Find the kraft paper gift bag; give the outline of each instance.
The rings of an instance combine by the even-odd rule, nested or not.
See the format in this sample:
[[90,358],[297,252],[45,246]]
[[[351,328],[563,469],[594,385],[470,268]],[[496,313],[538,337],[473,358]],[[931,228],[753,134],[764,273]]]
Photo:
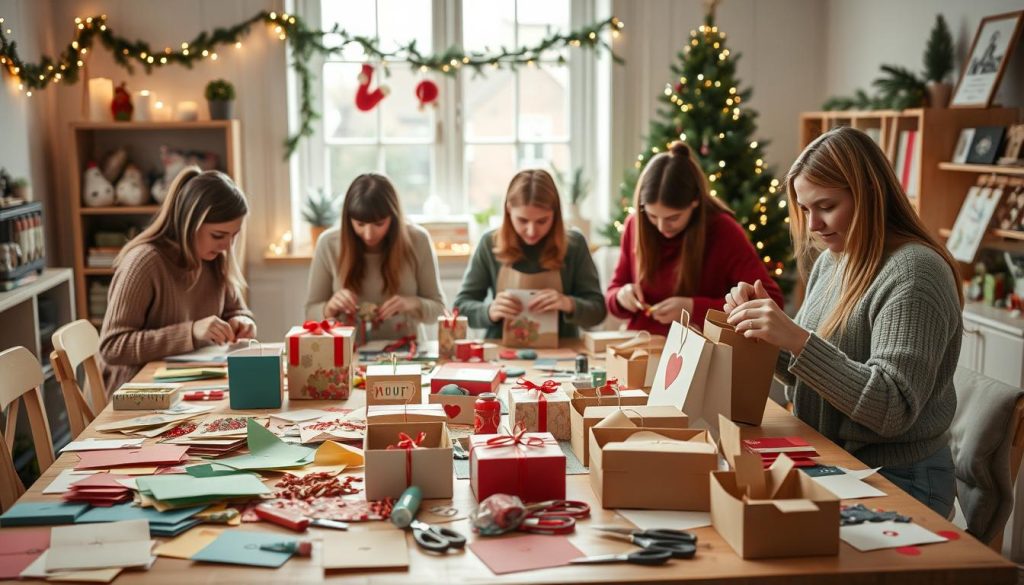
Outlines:
[[460,316],[457,308],[451,313],[446,312],[446,314],[437,316],[439,357],[443,359],[452,359],[455,354],[455,341],[467,339],[468,325],[468,320],[466,316]]
[[606,370],[608,379],[615,378],[627,388],[649,388],[653,383],[658,363],[658,358],[664,346],[666,340],[664,336],[656,335],[652,336],[648,331],[640,331],[630,340],[610,345],[606,349]]
[[516,318],[504,320],[503,328],[502,345],[509,347],[532,348],[558,348],[558,311],[551,311],[540,313],[526,310],[533,295],[537,294],[540,290],[510,289],[505,291],[519,300],[524,309]]
[[230,408],[234,410],[280,408],[282,404],[283,386],[283,374],[281,350],[279,346],[266,347],[262,344],[252,342],[249,348],[235,351],[227,355]]
[[[688,326],[689,316],[684,310],[681,320],[688,324],[676,320],[672,324],[659,360],[652,384],[648,405],[655,406],[665,405],[679,408],[692,419],[704,418],[705,389],[709,383],[709,375],[712,371],[712,363],[727,358],[731,365],[731,356],[720,355],[732,350],[726,345],[724,351],[716,354],[717,347],[698,332]],[[715,378],[719,378],[722,368],[715,368]],[[715,383],[722,383],[716,379]]]
[[[757,426],[761,424],[779,353],[779,347],[760,340],[747,338],[736,332],[734,327],[727,322],[727,315],[722,311],[708,310],[702,336],[715,346],[714,355],[722,359],[713,359],[711,373],[706,384],[704,403],[704,419],[709,422],[717,421],[719,413],[733,421]],[[728,361],[722,358],[726,352],[732,356]],[[718,368],[725,368],[729,373],[719,372]]]

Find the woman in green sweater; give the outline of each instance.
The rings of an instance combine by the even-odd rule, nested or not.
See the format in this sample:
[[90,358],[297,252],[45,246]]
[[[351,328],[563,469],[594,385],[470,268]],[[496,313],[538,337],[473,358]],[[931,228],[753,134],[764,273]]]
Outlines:
[[948,430],[957,406],[952,377],[958,361],[962,334],[962,294],[958,283],[956,263],[918,218],[883,152],[866,134],[845,126],[829,131],[808,146],[793,165],[787,177],[791,231],[803,274],[813,251],[820,251],[807,280],[806,298],[794,322],[767,297],[761,283],[741,283],[725,297],[729,320],[746,336],[765,340],[784,349],[775,373],[787,386],[796,415],[871,467],[881,467],[881,473],[899,487],[944,516],[950,513],[956,492]]
[[[559,311],[559,337],[579,337],[578,327],[591,327],[604,321],[606,310],[596,268],[583,235],[576,231],[567,231],[562,220],[559,195],[551,176],[543,170],[524,170],[515,175],[509,186],[505,201],[502,227],[484,234],[477,246],[454,304],[461,314],[466,315],[472,328],[486,328],[486,338],[501,338],[503,321],[517,316],[525,309],[535,312]],[[539,289],[526,307],[507,291],[511,289]]]

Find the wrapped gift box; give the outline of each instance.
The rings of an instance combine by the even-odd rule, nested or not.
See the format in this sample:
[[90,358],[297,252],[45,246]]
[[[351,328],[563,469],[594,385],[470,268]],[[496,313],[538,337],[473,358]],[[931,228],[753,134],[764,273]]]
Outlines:
[[648,395],[641,390],[621,390],[618,395],[601,395],[597,389],[571,389],[570,394],[570,440],[573,452],[585,467],[589,465],[589,429],[608,414],[585,416],[590,407],[631,408],[646,405],[648,400]]
[[438,393],[443,386],[450,384],[455,384],[469,391],[471,395],[477,395],[488,392],[496,392],[500,383],[498,367],[487,363],[472,363],[450,362],[441,366],[431,379],[431,393]]
[[310,321],[301,326],[293,327],[286,336],[288,394],[290,399],[344,400],[348,398],[352,384],[354,328],[323,322],[318,323]]
[[566,459],[557,442],[550,433],[517,433],[513,435],[473,435],[469,436],[470,448],[470,473],[471,487],[479,502],[496,493],[516,495],[526,502],[536,502],[565,498],[566,478]]
[[416,423],[382,423],[368,426],[364,442],[365,472],[365,495],[367,500],[380,500],[386,498],[398,498],[410,484],[419,486],[425,499],[451,499],[453,491],[453,451],[446,424],[442,422],[420,422]]
[[442,359],[450,359],[454,357],[455,353],[455,341],[466,339],[468,328],[468,319],[464,316],[460,316],[456,315],[441,315],[437,317],[439,356]]
[[422,369],[420,365],[415,364],[383,365],[369,365],[366,369],[366,400],[368,405],[387,404],[418,404],[422,403],[421,392]]
[[510,425],[514,428],[521,424],[529,432],[549,432],[558,440],[569,440],[571,436],[570,409],[569,397],[556,384],[549,388],[539,388],[516,387],[509,390],[509,405]]

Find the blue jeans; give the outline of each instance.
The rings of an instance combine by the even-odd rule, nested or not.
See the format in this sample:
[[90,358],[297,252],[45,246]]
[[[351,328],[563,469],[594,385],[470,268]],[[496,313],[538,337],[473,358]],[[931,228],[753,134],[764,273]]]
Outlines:
[[883,467],[879,472],[898,487],[942,516],[948,518],[952,510],[956,492],[953,458],[948,444],[929,457],[910,465],[898,467]]

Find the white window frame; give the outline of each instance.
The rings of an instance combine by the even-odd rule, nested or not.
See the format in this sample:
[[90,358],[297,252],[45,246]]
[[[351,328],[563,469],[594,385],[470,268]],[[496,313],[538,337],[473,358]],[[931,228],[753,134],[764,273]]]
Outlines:
[[[611,120],[606,116],[598,116],[602,99],[598,91],[609,91],[598,70],[601,59],[591,50],[569,49],[569,137],[570,169],[559,169],[568,175],[581,165],[593,188],[589,201],[607,201],[608,190],[602,176],[601,152],[608,152],[607,138]],[[460,77],[436,76],[440,92],[439,106],[436,111],[431,193],[450,193],[445,199],[456,215],[461,209],[471,213],[480,210],[467,208],[469,199],[466,192],[464,154],[466,146]],[[328,172],[322,119],[314,122],[313,134],[301,140],[291,163],[291,219],[294,242],[299,249],[310,247],[309,235],[301,216],[302,203],[309,190],[326,186]],[[462,42],[461,0],[433,0],[433,50]],[[602,19],[608,5],[604,0],[570,0],[570,31]],[[292,0],[287,7],[302,17],[310,27],[322,29],[320,0]],[[314,74],[314,106],[319,113],[324,111],[322,72],[326,59],[315,54],[309,65]],[[555,140],[520,140],[517,108],[514,142],[475,140],[471,144],[512,144],[518,150],[523,143],[563,144]],[[289,68],[289,118],[292,122],[292,132],[297,126],[297,83]],[[377,145],[398,144],[395,140],[381,141],[378,134]],[[596,219],[601,219],[606,213],[599,210]],[[393,67],[405,66],[394,62]]]

